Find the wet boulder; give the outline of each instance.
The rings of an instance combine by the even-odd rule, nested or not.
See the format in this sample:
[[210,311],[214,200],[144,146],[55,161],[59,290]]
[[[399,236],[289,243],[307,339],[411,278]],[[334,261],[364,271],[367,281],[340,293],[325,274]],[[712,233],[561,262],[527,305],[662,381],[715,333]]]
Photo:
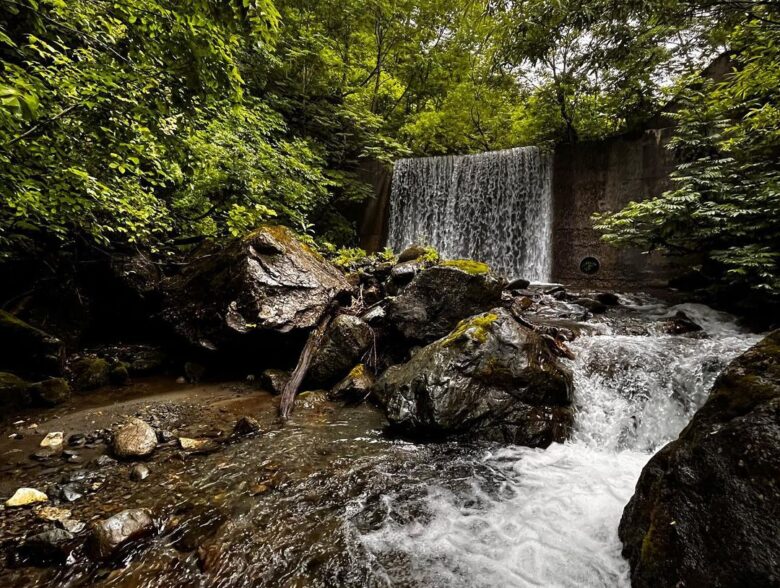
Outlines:
[[71,390],[67,381],[62,378],[52,378],[31,384],[28,389],[33,403],[39,406],[51,407],[61,404],[69,400],[71,395]]
[[329,393],[329,398],[333,400],[342,400],[348,402],[360,402],[368,398],[375,384],[375,377],[367,367],[363,364],[358,364],[337,384],[333,387]]
[[731,587],[776,585],[780,577],[780,541],[777,506],[780,502],[780,332],[776,331],[730,364],[716,381],[706,402],[678,438],[655,455],[643,470],[632,498],[624,511],[619,530],[624,556],[630,561],[633,587],[673,586],[710,586]]
[[307,382],[313,386],[329,386],[336,382],[346,374],[362,357],[370,347],[373,341],[373,333],[371,327],[360,318],[352,315],[343,314],[336,317],[328,329],[322,343],[315,351],[307,375]]
[[157,435],[154,429],[149,425],[143,421],[137,418],[131,418],[115,433],[112,446],[114,455],[120,458],[131,458],[146,457],[153,453],[157,445]]
[[156,525],[150,512],[146,509],[129,509],[121,512],[108,518],[92,524],[91,544],[94,555],[99,559],[108,559],[118,554],[122,548],[131,543],[153,535],[156,531]]
[[429,343],[446,335],[464,318],[489,309],[500,304],[502,292],[506,283],[505,279],[492,273],[487,265],[467,260],[456,260],[446,262],[420,272],[404,290],[388,304],[386,314],[387,323],[409,341],[420,343]]
[[54,375],[60,375],[63,370],[65,349],[64,344],[61,340],[27,323],[6,311],[0,310],[0,369],[8,369],[21,374],[33,376]]
[[162,315],[178,334],[192,344],[210,350],[220,349],[244,335],[267,332],[286,333],[313,328],[333,299],[351,291],[351,286],[339,270],[297,239],[293,232],[282,226],[265,226],[247,236],[223,246],[208,244],[193,252],[189,263],[180,274],[168,279],[164,284],[165,305]]
[[102,358],[91,356],[85,356],[71,361],[69,365],[69,369],[71,373],[71,381],[75,390],[80,391],[90,391],[110,384],[111,368],[109,362]]
[[671,317],[658,321],[656,330],[666,334],[677,335],[700,332],[704,329],[692,320],[684,311],[678,311]]
[[604,314],[607,310],[607,305],[599,300],[588,298],[577,298],[571,302],[586,309],[593,314]]
[[72,533],[64,529],[55,528],[34,535],[28,538],[20,545],[18,554],[21,563],[31,565],[60,565],[65,563],[76,546],[77,540]]
[[160,373],[164,370],[168,362],[167,354],[158,346],[142,344],[123,344],[103,347],[97,351],[97,355],[107,360],[114,366],[124,366],[129,376],[145,376]]
[[30,405],[32,400],[30,390],[30,384],[14,374],[6,372],[0,372],[0,408],[7,409],[22,408]]
[[272,369],[267,369],[261,374],[260,383],[263,388],[273,394],[277,395],[281,394],[290,377],[290,373],[284,370]]
[[464,436],[541,447],[565,440],[572,424],[572,378],[568,370],[561,365],[540,334],[519,324],[508,311],[499,308],[464,320],[447,336],[419,350],[408,363],[391,367],[381,377],[374,388],[376,398],[384,407],[391,426],[403,434],[418,438],[438,438],[452,436]]
[[402,263],[417,260],[421,258],[425,258],[438,261],[438,254],[435,249],[429,246],[418,244],[412,244],[402,251],[398,256],[397,260],[399,264]]

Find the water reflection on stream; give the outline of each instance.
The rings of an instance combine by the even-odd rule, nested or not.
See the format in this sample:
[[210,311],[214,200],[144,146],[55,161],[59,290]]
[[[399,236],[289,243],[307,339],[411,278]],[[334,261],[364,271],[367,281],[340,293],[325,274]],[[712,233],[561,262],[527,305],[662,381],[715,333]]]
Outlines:
[[[243,413],[258,416],[268,433],[228,445],[209,455],[181,457],[174,449],[159,450],[149,465],[153,475],[144,482],[130,482],[125,464],[114,467],[100,491],[70,505],[75,518],[86,521],[127,508],[150,507],[164,525],[161,533],[111,568],[98,566],[79,553],[73,565],[59,569],[0,569],[3,586],[442,586],[612,586],[626,584],[628,567],[621,557],[616,525],[643,465],[660,445],[674,437],[704,399],[706,390],[725,363],[758,339],[739,330],[728,318],[699,307],[686,309],[707,328],[710,338],[630,335],[615,321],[576,341],[574,368],[578,411],[577,430],[572,442],[542,450],[482,444],[418,445],[383,437],[383,416],[370,406],[342,407],[325,403],[299,402],[293,421],[281,430],[274,422],[274,399],[265,393],[245,392],[221,399],[225,389],[204,390],[206,400],[213,391],[213,421],[227,426]],[[11,544],[23,525],[32,533],[46,527],[30,513],[12,513],[0,513],[2,538]],[[64,466],[19,471],[13,483],[38,483],[62,475]],[[647,306],[633,312],[648,318],[670,312],[667,308]],[[165,394],[149,402],[166,405]]]

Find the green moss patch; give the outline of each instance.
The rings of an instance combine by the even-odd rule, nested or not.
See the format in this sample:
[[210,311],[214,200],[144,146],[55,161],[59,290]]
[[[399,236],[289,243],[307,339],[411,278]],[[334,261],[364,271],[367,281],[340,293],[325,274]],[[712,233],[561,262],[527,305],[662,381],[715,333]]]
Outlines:
[[486,314],[477,315],[461,321],[456,327],[441,343],[445,346],[449,346],[455,343],[465,336],[471,340],[481,344],[485,343],[489,334],[488,327],[498,319],[498,315],[491,313],[484,313]]
[[448,260],[441,262],[440,266],[445,267],[450,267],[458,269],[472,275],[483,275],[490,272],[490,268],[486,263],[465,259],[457,259],[455,260]]

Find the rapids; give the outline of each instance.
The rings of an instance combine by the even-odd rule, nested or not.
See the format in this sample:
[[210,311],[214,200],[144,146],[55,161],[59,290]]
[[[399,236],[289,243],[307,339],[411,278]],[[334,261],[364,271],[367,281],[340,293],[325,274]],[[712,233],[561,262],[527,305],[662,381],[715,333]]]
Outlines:
[[[456,491],[445,485],[432,485],[412,508],[404,495],[385,497],[387,517],[384,524],[361,538],[385,568],[386,578],[393,585],[400,576],[403,584],[462,586],[538,586],[543,587],[629,586],[628,564],[620,555],[621,545],[617,535],[618,523],[644,465],[655,451],[677,436],[706,398],[709,387],[728,362],[760,338],[740,330],[731,317],[700,305],[689,304],[668,308],[660,304],[626,301],[624,319],[602,322],[595,333],[578,338],[572,346],[577,358],[569,363],[574,373],[576,414],[572,441],[543,450],[520,447],[489,448],[474,458],[490,476],[471,475]],[[706,336],[628,335],[626,326],[673,315],[681,309],[705,329]],[[411,508],[426,513],[422,523],[419,515],[408,521],[403,514]],[[408,568],[393,565],[400,555]]]

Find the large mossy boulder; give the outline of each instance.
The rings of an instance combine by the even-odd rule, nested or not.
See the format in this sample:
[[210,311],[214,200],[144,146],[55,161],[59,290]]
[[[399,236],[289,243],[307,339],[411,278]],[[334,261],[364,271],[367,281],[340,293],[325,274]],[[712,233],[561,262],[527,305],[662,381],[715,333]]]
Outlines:
[[376,384],[375,396],[384,407],[392,428],[414,438],[438,438],[450,436],[463,436],[514,443],[535,447],[543,447],[566,439],[572,424],[572,381],[570,372],[561,365],[538,333],[521,325],[505,309],[498,308],[463,321],[447,336],[419,350],[408,363],[388,368]]
[[73,360],[69,362],[69,369],[71,373],[71,380],[74,388],[78,391],[91,391],[108,385],[111,380],[111,366],[107,360],[98,357],[90,356],[85,356]]
[[500,304],[502,292],[506,284],[505,279],[492,273],[487,265],[467,260],[453,260],[422,271],[387,305],[387,322],[408,340],[418,343],[429,343],[446,335],[463,319],[494,307]]
[[730,364],[716,381],[706,402],[679,437],[656,454],[643,470],[634,495],[624,511],[619,530],[624,555],[631,564],[633,587],[677,586],[709,586],[716,587],[777,586],[780,581],[780,440],[780,331],[776,331]]
[[162,316],[179,334],[192,344],[210,350],[217,350],[244,335],[263,332],[288,333],[312,328],[333,299],[350,291],[351,287],[339,270],[297,239],[293,232],[282,226],[265,226],[245,237],[231,242],[225,246],[207,244],[193,252],[185,269],[177,276],[167,279],[163,285],[165,300]]
[[313,386],[330,386],[337,382],[347,374],[351,368],[355,366],[370,347],[373,341],[373,335],[371,327],[361,319],[353,315],[341,314],[334,319],[326,334],[321,346],[316,349],[307,376],[307,382]]
[[35,327],[7,312],[0,310],[0,369],[8,369],[14,372],[32,376],[53,375],[61,375],[63,368],[65,349],[62,341]]
[[0,408],[4,409],[21,408],[31,405],[31,401],[30,384],[14,374],[6,372],[0,372]]

